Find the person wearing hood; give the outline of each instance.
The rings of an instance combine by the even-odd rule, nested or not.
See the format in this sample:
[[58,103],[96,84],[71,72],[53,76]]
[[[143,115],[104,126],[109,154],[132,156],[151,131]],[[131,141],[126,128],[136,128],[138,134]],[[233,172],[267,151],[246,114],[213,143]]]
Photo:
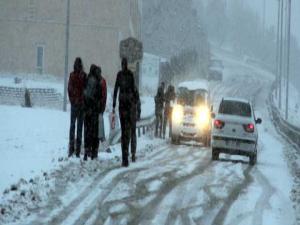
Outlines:
[[123,57],[121,64],[122,70],[118,72],[116,80],[114,89],[113,102],[113,114],[115,113],[116,101],[119,92],[119,114],[121,126],[121,136],[122,158],[122,166],[127,167],[129,166],[128,155],[129,144],[131,135],[131,125],[132,127],[131,119],[131,115],[133,104],[133,100],[135,84],[134,77],[133,73],[128,69],[127,59]]
[[[75,59],[73,72],[70,73],[68,84],[68,94],[71,105],[71,118],[70,122],[69,141],[69,147],[68,156],[71,157],[76,151],[76,157],[80,157],[80,153],[82,138],[82,131],[84,116],[84,90],[86,82],[86,74],[83,69],[82,59],[78,57]],[[77,121],[77,128],[76,143],[75,142],[75,127]],[[77,148],[75,150],[75,143]]]
[[85,147],[84,160],[87,160],[88,156],[90,156],[92,160],[98,157],[99,138],[98,137],[99,120],[99,116],[101,108],[101,86],[99,78],[101,74],[101,68],[96,66],[97,65],[92,64],[87,79],[86,87],[84,91],[85,113],[85,122],[84,120],[85,128]]

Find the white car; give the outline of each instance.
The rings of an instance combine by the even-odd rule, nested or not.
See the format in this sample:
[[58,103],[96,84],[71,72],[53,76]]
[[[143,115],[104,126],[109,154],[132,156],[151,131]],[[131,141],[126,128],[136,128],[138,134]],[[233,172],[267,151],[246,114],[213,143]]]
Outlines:
[[256,125],[261,123],[263,121],[259,118],[256,118],[252,105],[250,102],[244,99],[232,98],[223,98],[220,104],[219,109],[217,114],[212,113],[213,120],[212,137],[211,143],[212,147],[212,160],[219,160],[219,154],[223,153],[248,156],[250,160],[250,164],[253,165],[257,162],[257,146],[258,134]]
[[173,107],[172,114],[172,126],[171,133],[172,143],[179,144],[181,140],[188,141],[195,140],[193,141],[202,142],[206,146],[210,146],[211,128],[211,115],[209,98],[208,83],[204,80],[200,80],[198,81],[184,82],[178,85],[178,89],[177,93],[176,102]]

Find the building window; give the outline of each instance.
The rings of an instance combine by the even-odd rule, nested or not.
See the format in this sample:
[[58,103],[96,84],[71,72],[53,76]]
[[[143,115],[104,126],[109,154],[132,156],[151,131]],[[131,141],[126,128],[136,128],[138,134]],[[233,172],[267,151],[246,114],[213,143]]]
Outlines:
[[37,68],[39,72],[39,73],[43,73],[44,61],[44,47],[42,46],[37,46]]

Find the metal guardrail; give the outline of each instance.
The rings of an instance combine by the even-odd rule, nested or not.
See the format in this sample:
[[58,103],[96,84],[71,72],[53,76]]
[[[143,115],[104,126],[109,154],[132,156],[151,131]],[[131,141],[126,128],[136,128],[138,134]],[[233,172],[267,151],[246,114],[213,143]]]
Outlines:
[[293,142],[298,146],[300,147],[300,128],[293,125],[284,119],[282,117],[274,102],[273,95],[274,88],[272,88],[268,99],[268,108],[275,126],[276,128],[277,129],[285,135]]
[[[154,116],[150,116],[143,118],[141,118],[141,120],[137,122],[136,129],[138,137],[142,136],[140,135],[144,135],[148,132],[153,130],[155,122],[155,116],[153,115]],[[119,143],[121,139],[121,129],[117,129],[119,130],[115,131],[113,135],[112,134],[109,140],[109,145],[113,145]]]

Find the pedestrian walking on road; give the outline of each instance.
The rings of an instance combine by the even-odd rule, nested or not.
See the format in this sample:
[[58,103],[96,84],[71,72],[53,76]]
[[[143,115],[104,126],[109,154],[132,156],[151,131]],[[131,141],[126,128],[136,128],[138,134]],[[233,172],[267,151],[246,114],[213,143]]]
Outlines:
[[171,133],[172,127],[172,118],[171,120],[172,114],[172,102],[174,102],[176,97],[175,90],[174,86],[170,85],[169,85],[165,95],[165,100],[164,112],[163,125],[163,137],[165,140],[166,128],[168,123],[169,125],[169,138]]
[[[74,65],[73,72],[70,73],[68,85],[68,94],[71,105],[71,118],[70,122],[69,141],[69,149],[68,156],[70,157],[74,154],[75,150],[75,143],[76,145],[76,157],[80,157],[80,153],[82,138],[82,131],[84,116],[84,90],[86,83],[87,78],[86,74],[83,70],[83,66],[81,58],[77,57],[75,60]],[[77,121],[77,127],[76,144],[75,141],[75,127]]]
[[128,69],[127,59],[123,57],[121,65],[123,69],[118,72],[116,80],[114,89],[113,104],[113,114],[115,113],[116,101],[118,93],[119,91],[119,114],[121,126],[121,136],[122,158],[122,166],[128,167],[129,164],[128,159],[128,153],[129,143],[131,135],[131,125],[132,127],[131,119],[131,115],[133,104],[132,100],[133,100],[135,84],[134,77],[133,73]]
[[103,115],[105,111],[107,98],[107,87],[105,78],[104,78],[101,73],[99,78],[100,80],[101,89],[100,106],[99,124],[99,138],[100,142],[104,142],[106,140],[105,135],[105,129],[104,124]]
[[165,86],[164,82],[162,82],[157,91],[157,93],[154,100],[155,100],[155,112],[156,120],[155,133],[155,137],[158,137],[158,131],[159,133],[159,137],[162,138],[163,117],[164,105],[164,90]]
[[141,112],[141,104],[138,90],[135,86],[134,93],[133,104],[131,116],[131,152],[132,162],[135,162],[136,160],[136,147],[137,143],[136,136],[136,122],[140,120]]
[[87,160],[88,156],[90,156],[92,160],[98,157],[99,137],[98,139],[99,121],[99,116],[101,108],[101,87],[99,78],[101,74],[101,68],[96,66],[97,65],[91,64],[90,71],[87,80],[86,87],[84,92],[85,106],[85,136],[84,134],[85,140],[85,149],[84,160]]

